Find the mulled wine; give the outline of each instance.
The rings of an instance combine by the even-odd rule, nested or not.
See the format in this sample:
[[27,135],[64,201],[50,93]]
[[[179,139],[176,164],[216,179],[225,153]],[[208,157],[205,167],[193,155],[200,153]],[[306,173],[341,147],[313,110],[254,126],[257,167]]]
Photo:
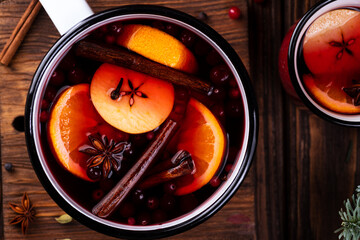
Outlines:
[[216,50],[196,34],[173,23],[157,20],[144,19],[112,22],[95,30],[72,47],[54,69],[42,99],[40,116],[41,126],[41,142],[47,165],[60,187],[78,204],[96,216],[119,223],[144,226],[163,223],[190,212],[206,200],[227,180],[244,138],[244,107],[240,90],[231,70]]

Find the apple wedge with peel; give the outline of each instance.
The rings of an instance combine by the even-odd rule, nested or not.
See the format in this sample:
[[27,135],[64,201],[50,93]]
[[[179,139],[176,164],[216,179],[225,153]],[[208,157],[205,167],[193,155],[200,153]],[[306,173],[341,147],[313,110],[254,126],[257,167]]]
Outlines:
[[157,128],[169,115],[172,109],[174,102],[174,89],[171,83],[137,72],[117,66],[105,63],[101,65],[94,75],[91,83],[90,92],[91,98],[96,110],[105,121],[114,127],[127,133],[136,134],[147,132]]

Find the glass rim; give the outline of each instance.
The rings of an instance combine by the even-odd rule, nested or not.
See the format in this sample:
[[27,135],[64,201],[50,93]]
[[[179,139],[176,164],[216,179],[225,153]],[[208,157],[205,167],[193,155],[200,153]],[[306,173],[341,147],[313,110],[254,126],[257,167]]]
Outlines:
[[288,51],[288,66],[291,82],[296,92],[304,104],[313,112],[322,118],[330,122],[345,126],[360,127],[360,114],[344,114],[332,111],[318,103],[308,92],[302,82],[302,78],[299,74],[297,59],[298,59],[301,47],[303,37],[305,36],[307,30],[310,26],[317,18],[326,13],[333,10],[346,8],[349,9],[353,8],[360,9],[360,2],[356,0],[325,0],[327,1],[320,2],[315,5],[309,10],[306,13],[297,23],[291,38]]

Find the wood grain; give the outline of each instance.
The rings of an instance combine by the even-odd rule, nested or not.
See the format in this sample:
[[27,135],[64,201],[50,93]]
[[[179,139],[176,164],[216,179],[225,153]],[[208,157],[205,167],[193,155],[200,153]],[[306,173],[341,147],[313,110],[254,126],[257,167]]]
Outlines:
[[[1,159],[1,203],[0,212],[3,217],[0,229],[0,238],[7,239],[62,239],[66,238],[77,239],[114,239],[91,230],[74,221],[66,225],[61,225],[53,219],[64,213],[49,197],[39,182],[33,170],[27,154],[24,137],[24,133],[17,131],[10,125],[16,116],[23,115],[27,92],[31,82],[32,76],[42,58],[60,36],[50,21],[44,10],[41,10],[33,25],[28,33],[9,67],[0,66],[0,111]],[[206,222],[191,230],[170,239],[197,239],[255,239],[254,192],[254,172],[251,170],[237,193],[225,207]],[[163,1],[156,0],[151,3],[178,9],[194,16],[198,15],[200,11],[206,12],[209,17],[208,24],[220,33],[224,38],[228,40],[242,59],[249,70],[248,38],[247,21],[247,4],[245,0],[237,1],[213,1],[195,0],[190,2],[185,0]],[[2,48],[28,4],[28,0],[5,0],[0,2],[0,48]],[[9,202],[19,202],[24,191],[29,194],[31,200],[36,208],[37,214],[36,220],[32,223],[26,236],[22,236],[20,228],[8,225],[9,221],[15,216],[8,206]],[[128,4],[145,3],[142,1],[89,0],[89,5],[97,12],[113,7]],[[230,20],[227,15],[227,9],[233,5],[237,5],[242,9],[243,17],[237,21]],[[5,171],[3,165],[8,162],[13,163],[15,171],[11,173]]]
[[[335,125],[327,122],[313,114],[305,106],[296,104],[282,89],[277,69],[278,53],[282,39],[290,26],[294,23],[312,6],[319,1],[313,0],[300,1],[295,0],[267,1],[262,4],[249,3],[249,25],[255,27],[249,28],[251,74],[257,91],[260,116],[260,127],[259,140],[255,162],[256,180],[256,219],[257,238],[262,240],[313,239],[337,239],[334,230],[340,227],[340,220],[338,212],[343,205],[343,200],[350,197],[359,181],[359,157],[357,151],[359,144],[359,130]],[[345,162],[346,156],[350,142],[352,142],[352,154],[349,162]]]

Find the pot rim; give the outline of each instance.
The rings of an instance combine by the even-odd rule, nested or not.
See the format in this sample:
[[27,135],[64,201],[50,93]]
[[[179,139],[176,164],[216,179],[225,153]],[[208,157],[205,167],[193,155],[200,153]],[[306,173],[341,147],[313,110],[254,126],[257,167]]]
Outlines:
[[[151,5],[127,5],[98,13],[84,20],[75,26],[59,39],[44,57],[34,75],[29,91],[26,103],[25,116],[25,132],[28,151],[33,167],[41,183],[52,198],[58,205],[82,224],[102,233],[116,237],[137,238],[146,238],[163,237],[180,233],[201,223],[217,212],[235,193],[244,179],[250,167],[256,147],[258,127],[258,117],[256,101],[246,69],[238,56],[231,46],[213,29],[189,15],[174,9]],[[52,179],[51,174],[47,171],[39,145],[40,135],[38,125],[39,100],[49,79],[49,72],[53,71],[57,64],[66,53],[66,47],[71,46],[88,32],[97,27],[116,20],[127,19],[126,16],[132,16],[136,19],[140,16],[149,18],[169,20],[184,24],[188,27],[206,36],[217,46],[217,50],[222,52],[228,60],[233,72],[237,75],[237,81],[242,91],[244,110],[248,113],[245,121],[248,125],[243,142],[242,150],[238,156],[239,162],[226,184],[218,189],[210,198],[199,206],[207,205],[204,209],[198,207],[190,213],[168,222],[175,222],[175,224],[166,223],[147,227],[130,226],[123,224],[116,224],[110,221],[101,219],[91,214],[87,214],[79,204],[74,203],[68,195],[64,196],[64,191],[56,184],[56,180]],[[209,201],[215,196],[215,200]]]

